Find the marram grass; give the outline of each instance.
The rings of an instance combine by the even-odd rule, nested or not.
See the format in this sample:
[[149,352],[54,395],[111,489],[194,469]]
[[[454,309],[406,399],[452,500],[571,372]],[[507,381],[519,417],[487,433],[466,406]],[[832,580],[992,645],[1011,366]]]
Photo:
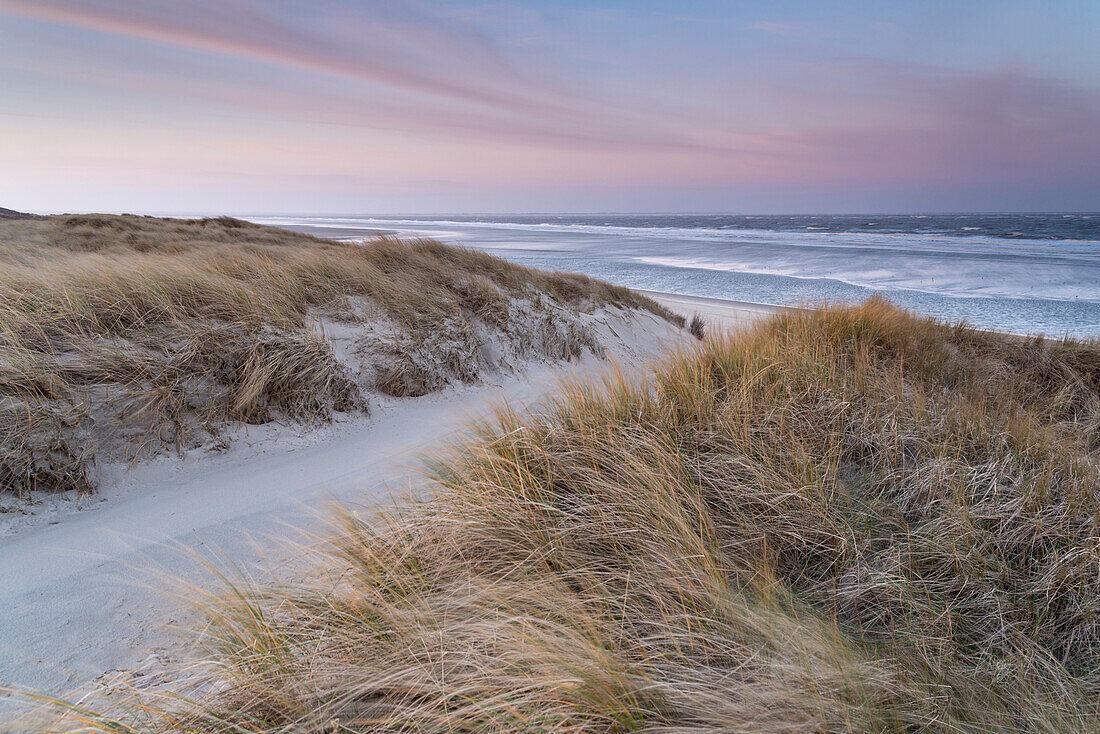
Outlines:
[[[528,348],[533,341],[550,357],[574,353],[587,343],[568,318],[577,311],[613,304],[648,309],[674,321],[679,318],[631,291],[578,275],[531,270],[489,255],[429,241],[378,240],[364,245],[336,242],[229,218],[185,220],[122,215],[68,215],[0,223],[0,493],[91,488],[87,467],[97,459],[129,460],[164,447],[193,445],[231,421],[316,420],[364,405],[359,385],[312,322],[317,315],[387,330],[384,341],[368,328],[364,337],[379,354],[378,377],[369,388],[392,396],[418,395],[478,377],[478,344],[472,332],[475,321]],[[534,305],[541,305],[541,333],[531,336]],[[530,305],[522,319],[513,317],[519,301]]]
[[534,418],[505,412],[434,465],[431,497],[368,519],[346,510],[308,582],[233,587],[210,606],[205,683],[187,679],[186,693],[135,693],[108,706],[110,720],[73,713],[54,730],[150,732],[1097,732],[1100,695],[1100,345],[1014,338],[933,323],[873,300],[860,307],[784,313],[742,335],[716,337],[658,367],[644,384],[624,379],[566,388],[553,408]]

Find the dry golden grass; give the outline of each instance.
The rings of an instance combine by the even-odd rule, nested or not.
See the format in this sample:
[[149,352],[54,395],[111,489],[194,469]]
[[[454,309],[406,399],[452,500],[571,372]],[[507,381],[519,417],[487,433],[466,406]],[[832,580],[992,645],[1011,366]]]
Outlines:
[[133,216],[69,215],[34,220],[0,221],[0,491],[87,488],[88,459],[109,444],[125,445],[126,458],[167,445],[183,447],[230,421],[312,420],[364,404],[360,388],[310,320],[317,312],[339,319],[385,323],[392,333],[372,388],[393,395],[415,395],[478,376],[477,347],[470,324],[476,321],[513,335],[520,329],[510,323],[516,301],[545,303],[545,332],[562,335],[565,345],[543,339],[539,347],[572,354],[585,343],[568,329],[562,314],[609,304],[646,308],[673,319],[668,312],[630,291],[576,275],[540,272],[516,266],[488,255],[428,241],[402,242],[386,238],[365,246],[335,242],[231,219],[177,220]]
[[504,413],[434,467],[435,496],[368,520],[346,511],[310,582],[233,586],[211,605],[208,641],[211,680],[195,698],[136,692],[105,717],[74,708],[59,729],[124,732],[706,732],[1085,732],[1100,727],[1100,344],[1015,339],[932,323],[873,300],[858,308],[784,313],[740,336],[715,337],[658,369],[644,386],[617,379],[601,387],[573,385],[553,409],[536,418]]

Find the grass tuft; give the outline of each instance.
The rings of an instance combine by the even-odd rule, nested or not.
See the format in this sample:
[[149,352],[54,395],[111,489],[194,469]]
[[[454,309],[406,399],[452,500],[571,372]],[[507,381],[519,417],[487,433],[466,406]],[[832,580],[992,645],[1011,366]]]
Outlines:
[[700,340],[704,339],[706,326],[703,317],[697,313],[693,315],[693,316],[688,325],[688,330],[691,335]]

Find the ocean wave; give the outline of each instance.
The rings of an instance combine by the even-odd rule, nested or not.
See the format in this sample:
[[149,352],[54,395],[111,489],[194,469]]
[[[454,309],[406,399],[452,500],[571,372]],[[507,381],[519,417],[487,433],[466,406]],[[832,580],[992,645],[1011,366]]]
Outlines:
[[[938,287],[913,282],[913,278],[900,275],[898,271],[890,269],[864,270],[856,274],[845,272],[825,272],[809,273],[795,266],[766,266],[756,262],[718,262],[692,258],[660,256],[638,256],[631,259],[638,262],[664,267],[783,277],[807,281],[828,281],[876,292],[902,291],[957,298],[1040,300],[1063,302],[1100,302],[1100,290],[1086,296],[1073,292],[1074,287],[1063,293],[1033,286],[1029,288],[1022,279],[998,288],[978,284],[966,274],[950,274]],[[1019,273],[1021,279],[1035,274]],[[928,279],[934,282],[935,276],[928,273]],[[1035,282],[1033,276],[1028,283]]]
[[[342,238],[384,229],[402,236],[432,237],[458,245],[489,250],[521,264],[547,269],[580,272],[631,287],[781,304],[843,300],[859,301],[877,291],[908,308],[949,320],[966,319],[987,328],[1093,337],[1100,312],[1100,240],[1076,240],[1021,236],[1051,229],[1053,220],[1070,222],[1062,232],[1087,231],[1076,226],[1089,215],[1072,215],[1068,220],[1061,215],[996,217],[921,215],[903,218],[877,217],[740,217],[735,225],[723,216],[689,217],[571,217],[359,216],[351,215],[316,217],[286,216],[254,218],[254,222],[308,228]],[[896,224],[903,219],[910,226],[907,232],[887,232],[874,223]],[[939,227],[955,227],[955,234],[932,231]],[[774,225],[781,218],[788,228],[779,231]],[[996,224],[997,233],[984,228]]]
[[[1099,258],[1100,241],[1085,240],[1013,239],[986,234],[963,237],[917,232],[900,233],[882,232],[750,229],[745,228],[648,226],[562,222],[469,221],[443,218],[437,219],[374,217],[286,217],[282,218],[258,218],[253,221],[281,226],[315,226],[329,228],[361,227],[403,229],[418,236],[430,235],[471,238],[471,230],[510,231],[521,233],[560,233],[567,236],[584,235],[621,239],[625,237],[652,242],[671,240],[701,243],[751,244],[806,248],[898,250],[918,245],[921,251],[932,253],[950,253],[974,257],[988,253],[997,257],[1008,255],[1026,256],[1037,255],[1066,260]],[[483,246],[492,247],[497,243],[486,241]]]

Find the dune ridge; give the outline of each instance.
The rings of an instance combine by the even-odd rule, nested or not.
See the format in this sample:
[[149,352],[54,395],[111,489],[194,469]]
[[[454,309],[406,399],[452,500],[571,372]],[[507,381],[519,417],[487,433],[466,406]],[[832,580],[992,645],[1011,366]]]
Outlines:
[[341,243],[225,217],[187,220],[120,215],[66,215],[4,222],[0,226],[0,492],[15,493],[92,489],[97,463],[147,457],[168,450],[181,451],[220,439],[227,425],[276,421],[325,421],[338,412],[367,410],[371,394],[417,397],[451,384],[476,382],[485,371],[506,370],[533,359],[567,359],[602,349],[577,315],[609,305],[646,309],[675,321],[677,317],[644,297],[582,276],[529,270],[484,254],[423,240],[409,242],[383,238],[365,244]]

